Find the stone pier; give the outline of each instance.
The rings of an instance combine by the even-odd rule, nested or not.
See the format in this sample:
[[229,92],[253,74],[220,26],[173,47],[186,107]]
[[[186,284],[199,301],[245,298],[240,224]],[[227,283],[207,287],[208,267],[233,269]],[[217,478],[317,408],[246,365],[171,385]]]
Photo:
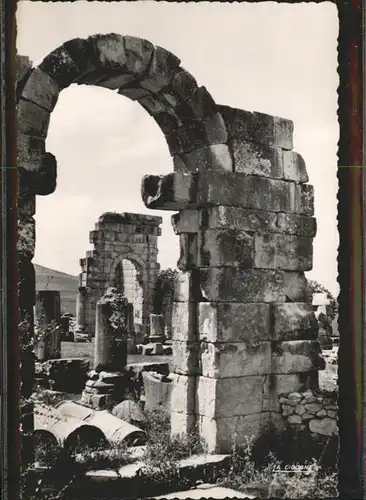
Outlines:
[[197,426],[210,451],[228,452],[234,442],[243,444],[246,436],[257,437],[272,428],[283,426],[278,399],[282,393],[317,387],[317,371],[325,367],[317,338],[317,327],[304,272],[312,269],[313,239],[316,233],[316,221],[313,217],[313,187],[309,184],[304,159],[292,149],[293,123],[286,119],[219,106],[228,134],[228,151],[223,147],[220,154],[211,145],[204,156],[192,153],[174,156],[175,173],[164,176],[145,176],[142,189],[145,205],[151,208],[180,211],[171,218],[175,232],[180,238],[181,254],[178,266],[182,272],[176,283],[173,307],[173,364],[175,375],[172,393],[172,434],[188,432]]
[[36,297],[36,304],[35,308],[36,312],[36,325],[39,332],[43,332],[43,337],[35,348],[36,355],[39,361],[46,361],[49,359],[54,359],[61,358],[61,334],[60,295],[59,291],[44,290],[42,291],[38,291]]
[[125,399],[126,385],[126,378],[124,370],[127,363],[127,353],[128,321],[129,305],[127,299],[120,294],[116,288],[109,288],[103,297],[97,302],[96,313],[96,327],[94,359],[94,368],[89,374],[89,379],[82,394],[81,403],[99,410],[111,404],[120,402]]

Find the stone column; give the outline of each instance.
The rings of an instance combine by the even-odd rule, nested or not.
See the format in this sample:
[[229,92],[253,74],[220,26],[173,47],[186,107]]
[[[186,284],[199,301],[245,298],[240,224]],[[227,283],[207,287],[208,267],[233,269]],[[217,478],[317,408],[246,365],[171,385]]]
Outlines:
[[150,314],[150,334],[148,338],[149,343],[162,343],[164,339],[164,320],[163,315],[157,314]]
[[35,350],[36,355],[40,361],[45,361],[49,359],[54,359],[61,358],[61,331],[60,324],[61,320],[60,315],[60,292],[48,290],[41,291],[38,291],[36,297],[36,317],[37,327],[40,331],[45,332],[45,336],[36,347]]
[[82,333],[85,331],[85,315],[86,295],[86,291],[85,287],[79,287],[76,297],[76,331]]
[[282,424],[279,403],[280,394],[317,387],[317,370],[325,368],[320,350],[309,291],[304,273],[312,269],[312,240],[316,233],[313,202],[313,187],[309,185],[304,161],[300,155],[292,150],[293,125],[290,120],[218,106],[227,131],[226,145],[210,146],[174,158],[175,172],[166,176],[147,176],[143,181],[142,193],[146,206],[157,209],[180,210],[173,218],[173,226],[180,239],[181,256],[177,265],[183,272],[178,281],[173,307],[173,369],[175,373],[172,395],[172,434],[186,432],[196,425],[210,452],[228,453],[235,441],[240,447],[246,436],[257,437]]
[[113,402],[120,402],[125,398],[126,384],[126,379],[124,371],[127,361],[127,340],[128,334],[127,325],[129,308],[127,299],[117,292],[116,288],[109,288],[105,294],[97,303],[96,316],[94,364],[94,369],[89,374],[90,379],[87,382],[81,398],[82,403],[100,409]]

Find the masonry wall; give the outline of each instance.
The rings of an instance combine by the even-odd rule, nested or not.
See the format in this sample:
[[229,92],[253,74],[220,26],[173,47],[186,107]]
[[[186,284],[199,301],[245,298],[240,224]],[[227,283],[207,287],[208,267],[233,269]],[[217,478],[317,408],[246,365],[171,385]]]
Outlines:
[[87,251],[86,258],[80,260],[81,267],[80,286],[85,288],[85,330],[93,336],[95,331],[95,319],[96,303],[110,286],[118,286],[134,306],[134,325],[137,336],[137,341],[142,341],[144,335],[148,334],[149,324],[149,317],[152,310],[154,289],[156,281],[158,269],[157,257],[158,253],[157,244],[158,237],[161,233],[159,226],[163,220],[159,217],[129,213],[116,214],[108,213],[101,216],[95,226],[94,230],[90,232],[90,242],[94,244],[94,250]]
[[[225,107],[217,106],[227,129],[227,140],[225,145],[207,147],[174,157],[175,173],[155,181],[158,187],[154,190],[145,182],[145,200],[154,199],[153,208],[181,210],[171,218],[175,231],[180,238],[181,254],[178,265],[182,271],[177,283],[173,311],[173,367],[177,375],[172,392],[172,433],[190,431],[196,424],[210,451],[228,452],[234,440],[240,445],[246,435],[258,436],[270,428],[284,425],[278,395],[291,392],[318,388],[317,371],[325,367],[317,338],[317,327],[305,273],[312,268],[313,244],[316,228],[313,187],[309,183],[304,160],[293,148],[293,123],[282,118]],[[174,187],[169,191],[163,189],[166,184]]]

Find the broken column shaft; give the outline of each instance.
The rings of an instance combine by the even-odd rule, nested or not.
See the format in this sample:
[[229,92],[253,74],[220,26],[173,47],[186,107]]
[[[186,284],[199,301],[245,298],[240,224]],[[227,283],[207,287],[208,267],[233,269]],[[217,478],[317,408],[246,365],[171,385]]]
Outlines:
[[60,311],[60,292],[48,290],[43,290],[36,293],[36,304],[35,308],[36,312],[36,328],[41,338],[36,347],[35,350],[36,355],[40,361],[45,361],[49,359],[61,358],[61,344]]

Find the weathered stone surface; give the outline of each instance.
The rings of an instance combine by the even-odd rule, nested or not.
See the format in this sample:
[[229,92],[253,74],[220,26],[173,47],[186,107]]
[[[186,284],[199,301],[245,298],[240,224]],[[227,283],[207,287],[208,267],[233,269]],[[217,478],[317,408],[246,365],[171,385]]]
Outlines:
[[199,274],[195,271],[190,271],[184,272],[180,271],[175,279],[173,297],[173,301],[178,302],[185,302],[197,300],[199,299]]
[[44,140],[37,137],[32,136],[19,133],[17,135],[17,165],[18,167],[28,171],[38,171],[41,166],[43,156],[45,152],[45,144]]
[[255,267],[260,268],[279,269],[297,271],[308,271],[312,269],[312,260],[313,254],[312,239],[298,236],[283,235],[277,234],[265,234],[261,235],[255,235],[254,240],[254,263]]
[[126,66],[127,70],[135,75],[142,74],[147,68],[152,58],[154,47],[149,41],[139,38],[131,36],[124,36],[124,42],[126,57]]
[[29,58],[30,57],[17,54],[16,53],[15,59],[16,71],[16,75],[15,77],[18,84],[30,71],[32,66],[32,60],[31,62]]
[[283,287],[284,281],[283,272],[275,270],[259,270],[232,268],[212,268],[205,270],[199,270],[201,294],[207,300],[215,302],[281,302],[285,299]]
[[306,183],[309,179],[306,169],[305,162],[301,155],[293,151],[288,151],[284,150],[283,153],[283,175],[284,179],[290,180],[301,183]]
[[290,415],[288,418],[288,422],[291,424],[300,424],[302,423],[302,419],[300,415]]
[[282,340],[283,333],[294,332],[297,330],[306,330],[313,329],[317,330],[316,320],[311,303],[283,303],[279,304],[273,304],[272,309],[274,340]]
[[37,104],[23,99],[20,99],[17,105],[17,110],[16,119],[18,131],[31,136],[34,136],[45,139],[47,135],[50,118],[50,112]]
[[204,117],[201,122],[204,128],[205,135],[206,139],[208,145],[218,145],[222,144],[227,143],[228,136],[224,122],[221,113],[214,113],[214,114]]
[[328,418],[323,418],[325,419],[314,419],[310,420],[309,425],[309,427],[310,431],[315,433],[320,434],[327,436],[330,436],[338,434],[338,429],[336,421],[332,419]]
[[238,231],[230,229],[218,230],[200,230],[198,234],[198,247],[197,258],[195,263],[196,267],[220,267],[225,266],[236,267],[241,266],[247,268],[253,267],[254,261],[254,244],[253,237],[244,231]]
[[22,90],[21,97],[36,104],[49,111],[53,110],[57,102],[60,90],[61,90],[58,84],[48,75],[39,68],[34,68],[30,75]]
[[216,344],[201,342],[201,353],[202,375],[206,377],[218,378],[241,377],[252,375],[261,375],[271,373],[271,346],[270,342],[262,342],[255,344],[250,344],[246,342],[234,343],[218,343]]
[[215,144],[205,148],[200,148],[186,154],[177,155],[173,157],[174,165],[174,170],[180,172],[194,172],[209,169],[217,169],[230,172],[233,172],[233,165],[231,156],[227,144]]
[[272,350],[272,369],[274,374],[285,374],[305,372],[320,370],[325,369],[325,362],[321,355],[321,351],[318,341],[313,341],[299,340],[297,341],[289,341],[274,343]]
[[286,302],[311,302],[312,300],[310,291],[307,280],[303,272],[296,272],[284,271],[284,293],[286,298]]
[[178,374],[187,375],[199,375],[201,371],[200,351],[198,342],[173,341],[172,344],[173,359],[172,360],[173,371]]
[[314,389],[318,389],[318,374],[317,370],[312,372],[297,373],[287,374],[279,374],[271,376],[271,390],[275,392],[279,395],[284,394],[288,394],[294,391],[307,389],[309,388]]
[[198,306],[198,313],[199,335],[201,341],[210,342],[250,342],[267,341],[271,339],[270,324],[270,305],[261,303],[217,303],[201,302]]
[[282,232],[288,234],[312,238],[316,236],[317,228],[316,219],[311,217],[282,213],[278,213],[276,221],[276,232]]
[[244,141],[246,140],[251,141],[253,140],[254,124],[254,118],[253,113],[243,110],[226,106],[221,105],[217,107],[222,116],[225,123],[226,128],[228,132],[229,139],[238,139]]
[[230,417],[240,415],[247,415],[259,413],[263,410],[263,393],[269,391],[266,387],[266,378],[259,376],[239,377],[233,378],[215,379],[202,376],[197,378],[197,386],[196,393],[197,397],[196,414],[214,418],[223,417]]
[[180,97],[183,101],[188,100],[192,96],[195,91],[197,87],[197,83],[194,77],[190,73],[183,69],[181,69],[174,77],[171,83],[171,87],[174,93]]
[[196,422],[196,416],[193,414],[188,414],[174,411],[173,408],[170,414],[171,416],[171,436],[177,435],[181,435],[188,434],[192,432],[195,426]]
[[276,214],[269,212],[258,210],[251,210],[230,206],[217,206],[199,210],[200,218],[199,227],[203,229],[230,229],[251,231],[260,233],[265,232],[273,232],[276,228]]
[[272,147],[257,143],[246,141],[242,141],[235,139],[229,143],[233,153],[234,163],[234,170],[235,172],[261,176],[277,179],[282,179],[284,176],[283,153],[282,149]]
[[179,68],[180,60],[173,54],[161,47],[156,46],[150,63],[148,71],[144,79],[140,82],[140,86],[153,92],[158,92],[163,88],[168,86],[172,82],[174,75],[178,72]]
[[36,235],[35,230],[35,218],[31,217],[22,218],[18,219],[18,228],[17,249],[17,253],[21,254],[27,258],[27,259],[32,260],[34,256],[35,250],[35,239]]
[[173,302],[172,309],[172,340],[183,341],[198,341],[198,334],[196,324],[196,307],[190,302]]
[[80,72],[78,68],[75,64],[69,53],[63,45],[62,45],[45,57],[39,66],[42,71],[50,76],[59,85],[60,89],[67,87],[72,83],[80,76]]
[[270,412],[243,416],[239,416],[218,418],[214,418],[203,416],[198,417],[198,423],[200,434],[207,444],[208,453],[216,452],[225,453],[230,453],[234,443],[238,446],[246,444],[246,440],[249,436],[255,439],[268,430],[270,426]]
[[163,376],[159,378],[155,376],[154,372],[148,372],[146,371],[142,373],[144,386],[145,398],[145,406],[144,408],[147,412],[157,408],[163,407],[170,411],[171,401],[171,397],[173,385],[171,380]]
[[239,173],[228,173],[212,171],[210,172],[201,173],[198,178],[198,200],[200,205],[227,205],[241,207],[258,210],[263,210],[264,206],[268,211],[279,212],[283,211],[291,213],[293,204],[291,191],[293,188],[291,183],[280,180],[271,179],[253,175],[246,175]]
[[182,233],[183,234],[179,234],[180,250],[180,256],[177,265],[178,269],[185,271],[192,269],[196,267],[198,262],[198,235],[194,233],[190,233],[186,234]]
[[197,233],[199,229],[199,218],[200,214],[198,210],[192,210],[186,209],[188,210],[183,210],[178,213],[171,216],[171,220],[172,224],[175,234],[188,233]]
[[142,197],[145,205],[149,208],[168,210],[180,210],[186,208],[191,203],[195,202],[195,195],[194,191],[195,181],[195,177],[190,174],[177,172],[173,174],[159,176],[145,175],[142,180]]
[[273,146],[289,150],[292,150],[293,146],[293,122],[284,118],[278,117],[256,112],[253,113],[254,119],[254,133],[253,135],[254,141]]
[[55,156],[52,154],[47,152],[42,156],[41,164],[39,170],[35,172],[34,178],[35,186],[35,193],[39,195],[47,195],[52,193],[55,191],[57,182],[57,162]]
[[291,212],[307,216],[314,216],[314,189],[312,185],[306,184],[296,184],[292,185],[293,193],[293,204]]
[[175,374],[171,374],[172,383],[171,396],[171,407],[172,411],[185,414],[195,414],[196,388],[196,381],[197,377],[193,376],[187,376]]

